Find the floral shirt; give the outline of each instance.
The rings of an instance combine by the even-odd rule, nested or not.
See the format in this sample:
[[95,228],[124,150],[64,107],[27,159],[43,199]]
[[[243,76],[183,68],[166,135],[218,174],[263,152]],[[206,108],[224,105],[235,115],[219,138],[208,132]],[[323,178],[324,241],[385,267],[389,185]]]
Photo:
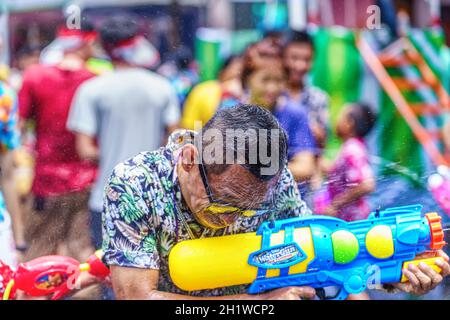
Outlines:
[[[16,149],[20,144],[20,138],[17,123],[17,100],[15,95],[11,88],[9,88],[5,83],[0,82],[0,152]],[[0,192],[0,223],[3,222],[6,210],[6,206],[2,195]]]
[[[335,164],[329,176],[328,190],[330,194],[331,201],[337,196],[352,187],[375,177],[369,162],[368,151],[362,138],[351,138],[343,143]],[[346,221],[350,221],[366,219],[370,213],[370,208],[366,199],[362,197],[340,209],[337,217]]]
[[200,296],[218,296],[245,293],[247,286],[240,286],[192,292],[185,292],[176,287],[170,279],[168,267],[168,258],[171,248],[178,242],[194,238],[218,236],[256,231],[261,222],[310,214],[309,210],[301,199],[295,182],[290,172],[285,168],[276,187],[276,204],[274,210],[263,215],[251,217],[243,217],[232,225],[224,229],[214,230],[206,228],[196,222],[183,200],[174,169],[179,148],[193,138],[193,132],[184,130],[173,133],[166,147],[153,152],[145,152],[115,167],[105,191],[103,222],[103,249],[105,253],[104,260],[108,265],[159,270],[159,291]]

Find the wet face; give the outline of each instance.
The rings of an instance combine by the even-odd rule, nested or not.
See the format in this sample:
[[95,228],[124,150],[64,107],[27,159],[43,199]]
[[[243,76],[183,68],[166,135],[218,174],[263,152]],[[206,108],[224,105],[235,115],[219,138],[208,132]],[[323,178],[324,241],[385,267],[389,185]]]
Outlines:
[[[220,200],[220,206],[211,201],[208,192],[203,182],[198,164],[185,164],[182,158],[177,166],[179,181],[183,197],[186,203],[196,220],[204,226],[213,229],[220,229],[232,224],[245,214],[242,210],[237,211],[236,208],[255,208],[265,201],[271,182],[262,182],[240,165],[231,165],[223,172],[219,174],[211,173],[207,173],[207,182],[214,200]],[[191,151],[187,150],[183,150],[181,158],[195,149],[193,146],[188,146],[182,149],[191,149]]]
[[[204,226],[214,229],[219,229],[227,227],[237,221],[241,216],[251,216],[255,211],[244,211],[236,208],[255,208],[261,205],[265,201],[270,183],[260,181],[240,165],[233,165],[222,174],[209,174],[208,177],[209,184],[215,199],[219,200],[220,204],[211,203],[208,199],[199,210],[193,211],[194,217]],[[207,195],[205,187],[203,189],[205,195]],[[251,212],[250,215],[246,212]]]
[[284,59],[284,64],[288,72],[288,79],[289,83],[296,83],[294,84],[302,83],[305,76],[311,69],[313,61],[313,49],[311,45],[307,44],[295,44],[295,43],[288,46],[285,51],[283,59]]
[[285,83],[285,75],[281,66],[277,66],[267,66],[258,69],[252,72],[248,79],[248,87],[250,92],[252,103],[258,104],[269,108],[273,108],[276,104],[278,98],[279,98],[283,91]]
[[336,134],[342,139],[344,139],[348,137],[353,135],[354,131],[354,121],[352,117],[350,117],[351,109],[352,111],[352,105],[348,105],[343,108],[343,109],[339,115],[337,120],[336,129]]

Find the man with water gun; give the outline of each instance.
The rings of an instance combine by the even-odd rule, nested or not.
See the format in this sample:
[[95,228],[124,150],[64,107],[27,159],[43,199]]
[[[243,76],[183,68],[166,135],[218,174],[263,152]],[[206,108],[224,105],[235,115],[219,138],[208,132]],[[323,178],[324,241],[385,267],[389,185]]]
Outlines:
[[[311,230],[317,230],[310,220],[306,229],[301,224],[308,220],[295,220],[312,214],[300,197],[293,176],[286,167],[286,135],[272,115],[259,106],[239,105],[218,112],[199,133],[179,131],[172,135],[167,146],[156,151],[143,153],[117,166],[111,176],[106,190],[103,228],[105,263],[110,266],[112,285],[118,299],[290,299],[314,298],[316,292],[305,278],[275,284],[255,282],[256,286],[248,288],[246,269],[250,269],[259,280],[265,280],[265,275],[281,277],[289,276],[290,263],[299,262],[310,256],[311,248],[300,248],[293,243],[293,239],[302,246],[311,242]],[[360,243],[365,234],[359,225],[344,226],[343,221],[317,221],[317,225],[345,229],[353,235],[341,232],[337,236],[322,228],[320,233],[328,245],[316,246],[331,249],[330,237],[344,249],[344,256],[335,255],[336,261],[348,264],[383,257],[388,266],[393,257],[403,257],[405,262],[430,247],[440,258],[429,264],[390,264],[400,275],[392,287],[413,294],[422,295],[436,287],[450,272],[448,258],[440,249],[443,245],[436,216],[430,216],[433,222],[428,223],[417,208],[407,208],[399,211],[387,210],[366,223],[382,224],[372,235],[376,248],[386,248],[382,253],[368,251]],[[360,274],[354,274],[345,281],[340,281],[350,270],[342,267],[339,275],[323,271],[333,263],[322,258],[329,256],[329,251],[316,252],[321,269],[312,274],[315,282],[327,285],[334,280],[347,286],[345,293],[357,293],[362,287]],[[201,253],[210,252],[209,259],[220,261],[220,269],[234,275],[219,288],[213,278],[219,278],[221,274],[218,269],[204,267]],[[185,285],[177,273],[181,268],[188,272],[188,277],[198,274],[198,270],[204,271],[200,278],[213,281],[204,285],[197,280],[195,286]],[[234,242],[234,251],[250,252],[249,261],[235,260],[233,255],[221,255],[225,242]],[[174,245],[212,239],[213,245],[199,246],[205,250],[176,250]],[[389,235],[385,228],[403,221],[397,214],[412,220],[406,225],[402,224],[401,233]],[[272,268],[280,268],[280,275],[269,274]],[[365,270],[366,266],[358,264],[354,271]],[[269,226],[262,222],[284,220]],[[367,255],[366,260],[355,259],[359,255]],[[403,268],[404,282],[399,283]],[[303,268],[306,263],[300,262],[297,268]],[[258,252],[256,242],[262,247]],[[395,242],[395,249],[389,245]],[[279,253],[285,255],[279,260]]]

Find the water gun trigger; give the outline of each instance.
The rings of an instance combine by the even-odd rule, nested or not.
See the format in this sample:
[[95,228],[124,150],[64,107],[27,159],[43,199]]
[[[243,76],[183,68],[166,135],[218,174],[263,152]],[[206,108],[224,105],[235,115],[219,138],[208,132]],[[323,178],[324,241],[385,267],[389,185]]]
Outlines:
[[317,288],[315,289],[316,293],[316,295],[319,299],[320,300],[346,300],[349,294],[343,287],[334,287],[332,288],[337,288],[339,291],[333,295],[329,295],[328,296],[326,288]]

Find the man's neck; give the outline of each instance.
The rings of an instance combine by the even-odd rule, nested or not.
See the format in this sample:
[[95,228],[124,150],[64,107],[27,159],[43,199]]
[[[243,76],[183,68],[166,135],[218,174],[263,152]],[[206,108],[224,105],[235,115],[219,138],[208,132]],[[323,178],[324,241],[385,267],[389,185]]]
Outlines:
[[302,82],[296,82],[294,83],[288,83],[287,88],[288,93],[290,97],[295,98],[299,98],[301,95],[304,89],[304,83]]

